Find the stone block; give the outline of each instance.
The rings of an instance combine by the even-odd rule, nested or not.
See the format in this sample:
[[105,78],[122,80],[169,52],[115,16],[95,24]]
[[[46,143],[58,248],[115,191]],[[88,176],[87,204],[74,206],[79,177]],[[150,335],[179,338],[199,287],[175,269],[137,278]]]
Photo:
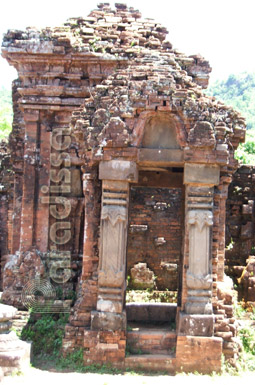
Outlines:
[[220,170],[219,166],[215,165],[200,164],[190,163],[186,163],[184,169],[184,184],[213,186],[219,184]]
[[164,166],[165,165],[169,165],[171,164],[176,165],[180,164],[182,166],[183,161],[184,157],[183,155],[183,151],[178,149],[159,149],[161,150],[156,149],[140,148],[139,151],[138,156],[139,160],[139,164],[144,165],[148,165],[146,166],[152,165],[156,162],[160,165]]
[[94,331],[115,331],[126,330],[126,313],[124,312],[121,314],[114,313],[108,312],[102,312],[92,311],[91,314],[91,329]]
[[248,239],[252,238],[253,234],[253,224],[252,222],[248,222],[244,225],[242,225],[241,230],[241,238],[244,239]]
[[156,323],[157,324],[174,322],[176,317],[176,313],[177,305],[168,303],[126,303],[127,320],[130,322]]
[[148,268],[146,263],[138,263],[130,270],[131,276],[131,286],[135,289],[139,289],[141,290],[149,288],[154,288],[155,284],[155,279],[154,272]]
[[137,182],[138,180],[138,169],[136,163],[131,161],[117,160],[113,160],[109,161],[104,161],[100,162],[99,167],[99,179],[110,180],[119,180],[133,182]]
[[242,209],[242,214],[245,215],[251,215],[253,214],[254,206],[254,202],[253,200],[249,200],[248,203],[249,204],[243,204]]
[[213,336],[214,316],[212,315],[201,315],[193,314],[195,315],[186,314],[182,312],[180,312],[179,316],[178,329],[178,333],[182,335],[193,336],[209,336],[207,337]]

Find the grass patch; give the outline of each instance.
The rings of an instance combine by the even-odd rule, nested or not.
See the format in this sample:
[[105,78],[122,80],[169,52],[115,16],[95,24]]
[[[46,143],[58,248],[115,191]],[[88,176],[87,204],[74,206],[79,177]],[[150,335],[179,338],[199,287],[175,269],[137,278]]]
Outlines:
[[250,326],[244,326],[246,327],[242,327],[239,331],[239,336],[242,342],[243,348],[243,352],[241,356],[241,358],[244,368],[244,370],[249,371],[255,371],[255,332],[254,327]]

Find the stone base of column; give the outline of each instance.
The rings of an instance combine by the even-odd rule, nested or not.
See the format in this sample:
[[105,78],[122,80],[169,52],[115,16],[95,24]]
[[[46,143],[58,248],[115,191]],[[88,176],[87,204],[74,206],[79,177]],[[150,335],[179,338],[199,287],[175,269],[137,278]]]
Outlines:
[[187,303],[185,305],[185,312],[188,314],[212,314],[213,312],[212,304],[211,301],[211,297],[188,297]]
[[124,311],[121,313],[106,312],[92,311],[91,314],[91,330],[98,331],[117,331],[126,330],[126,312]]
[[213,336],[214,324],[214,315],[196,314],[187,314],[183,312],[180,312],[179,314],[178,331],[178,335],[194,336],[209,337]]

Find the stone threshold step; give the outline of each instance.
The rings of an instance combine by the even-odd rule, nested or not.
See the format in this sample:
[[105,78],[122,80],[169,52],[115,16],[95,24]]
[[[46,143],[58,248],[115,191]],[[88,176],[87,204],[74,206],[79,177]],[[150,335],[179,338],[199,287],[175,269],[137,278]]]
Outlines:
[[125,364],[126,368],[141,370],[156,371],[166,371],[170,373],[175,373],[176,360],[174,352],[173,354],[144,354],[140,355],[132,354],[125,358]]
[[136,334],[143,335],[161,336],[163,333],[164,335],[166,334],[173,337],[176,337],[176,332],[165,329],[161,329],[143,328],[142,329],[138,328],[139,329],[133,328],[133,330],[129,330],[127,333],[127,335],[132,335]]
[[145,330],[135,330],[127,332],[127,345],[131,354],[138,354],[138,352],[145,354],[161,354],[165,355],[172,354],[175,350],[177,337],[175,332],[168,331],[164,330],[147,329]]

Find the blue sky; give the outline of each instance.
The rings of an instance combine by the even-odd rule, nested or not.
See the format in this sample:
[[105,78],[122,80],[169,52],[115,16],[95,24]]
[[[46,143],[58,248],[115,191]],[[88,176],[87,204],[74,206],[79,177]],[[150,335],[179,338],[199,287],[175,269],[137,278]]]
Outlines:
[[[194,54],[199,53],[208,59],[213,69],[211,80],[226,78],[229,74],[247,71],[255,71],[255,50],[254,46],[255,32],[255,0],[249,0],[158,0],[154,2],[147,0],[131,0],[123,2],[140,10],[144,17],[153,18],[168,28],[169,33],[168,38],[174,47],[187,54]],[[68,17],[87,16],[90,11],[96,7],[98,1],[74,0],[44,0],[40,2],[33,0],[14,0],[5,2],[1,7],[0,22],[0,36],[9,29],[24,29],[28,26],[44,27],[61,25]],[[0,58],[0,86],[11,87],[11,82],[16,76],[15,71],[10,68],[5,60]],[[110,2],[112,6],[115,2]]]

